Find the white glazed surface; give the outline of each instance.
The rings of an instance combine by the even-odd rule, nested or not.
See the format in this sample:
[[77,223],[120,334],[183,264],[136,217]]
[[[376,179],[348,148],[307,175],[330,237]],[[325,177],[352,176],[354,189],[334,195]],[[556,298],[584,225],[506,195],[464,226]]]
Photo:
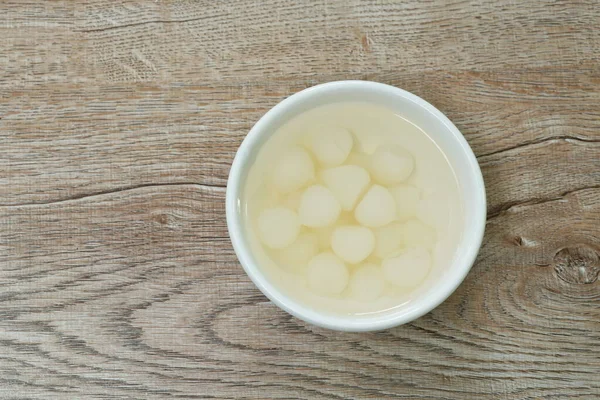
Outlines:
[[[252,128],[239,148],[232,165],[227,185],[226,210],[228,229],[234,249],[245,271],[259,289],[274,303],[291,314],[305,321],[321,327],[345,331],[369,331],[385,329],[409,322],[427,313],[443,302],[461,283],[472,266],[482,241],[486,218],[486,203],[484,183],[478,163],[471,149],[458,129],[437,109],[419,97],[395,87],[379,83],[364,81],[338,81],[315,86],[294,94],[278,104],[265,114]],[[366,316],[334,315],[316,311],[296,302],[269,282],[255,261],[245,236],[241,197],[248,170],[261,145],[285,122],[301,113],[318,106],[341,101],[356,101],[369,102],[387,107],[409,120],[428,134],[446,155],[456,174],[464,204],[464,234],[457,253],[443,278],[436,282],[429,290],[406,305],[387,312]]]

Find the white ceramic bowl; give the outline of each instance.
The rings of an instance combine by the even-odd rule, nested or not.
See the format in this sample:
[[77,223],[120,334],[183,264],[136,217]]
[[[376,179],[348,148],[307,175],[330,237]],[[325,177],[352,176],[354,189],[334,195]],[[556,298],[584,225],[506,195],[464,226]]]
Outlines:
[[[228,229],[234,249],[245,271],[259,289],[273,302],[287,312],[307,322],[326,328],[345,331],[368,331],[385,329],[409,322],[429,312],[445,300],[461,283],[472,266],[482,241],[486,220],[486,201],[484,183],[478,163],[470,147],[460,132],[445,115],[420,97],[398,88],[384,84],[366,81],[337,81],[311,87],[287,98],[268,111],[252,128],[239,148],[232,165],[227,185],[226,210]],[[282,124],[299,114],[315,107],[341,101],[364,101],[385,106],[393,110],[427,132],[444,153],[455,170],[461,191],[465,216],[463,237],[453,262],[447,266],[449,272],[424,293],[407,304],[386,312],[363,316],[352,316],[334,315],[314,310],[299,303],[282,292],[268,280],[255,260],[246,239],[241,199],[248,171],[260,147]]]

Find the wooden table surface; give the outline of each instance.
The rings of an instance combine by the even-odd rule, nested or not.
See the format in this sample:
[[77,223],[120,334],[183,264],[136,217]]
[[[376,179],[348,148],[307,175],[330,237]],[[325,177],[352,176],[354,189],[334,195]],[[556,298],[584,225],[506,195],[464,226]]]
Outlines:
[[[600,30],[600,1],[282,1],[42,1],[0,0],[0,399],[199,399],[203,398],[350,399],[600,399]],[[457,292],[431,313],[407,325],[377,333],[351,334],[318,329],[289,316],[268,301],[251,283],[236,260],[226,230],[224,202],[226,180],[235,151],[253,123],[272,106],[290,94],[314,84],[341,79],[369,79],[395,85],[423,97],[448,115],[465,135],[481,165],[487,187],[489,216],[484,243],[473,269]]]

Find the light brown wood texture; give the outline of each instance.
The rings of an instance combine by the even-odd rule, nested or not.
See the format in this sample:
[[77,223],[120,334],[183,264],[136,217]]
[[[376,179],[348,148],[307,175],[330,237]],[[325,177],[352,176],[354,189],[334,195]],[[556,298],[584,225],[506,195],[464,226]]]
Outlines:
[[[596,1],[264,1],[38,1],[0,0],[0,399],[384,399],[600,399],[600,37],[600,3]],[[289,94],[318,83],[341,79],[370,79],[398,86],[425,98],[449,116],[467,138],[478,158],[487,184],[489,217],[484,243],[474,267],[456,293],[434,311],[412,323],[378,333],[350,334],[315,328],[280,311],[255,288],[237,262],[227,234],[224,211],[225,186],[230,164],[245,134],[263,113]]]

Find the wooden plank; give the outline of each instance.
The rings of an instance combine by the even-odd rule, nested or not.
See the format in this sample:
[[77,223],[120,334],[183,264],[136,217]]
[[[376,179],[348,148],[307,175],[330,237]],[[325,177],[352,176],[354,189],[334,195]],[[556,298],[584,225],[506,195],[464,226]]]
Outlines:
[[285,80],[291,76],[320,77],[331,80],[332,75],[398,71],[502,69],[526,65],[531,67],[564,66],[597,61],[599,32],[591,28],[600,16],[594,1],[568,2],[543,1],[532,3],[446,1],[408,1],[397,3],[361,2],[314,2],[307,4],[274,0],[264,2],[240,1],[225,6],[214,2],[175,2],[171,4],[143,4],[129,2],[119,6],[109,0],[86,2],[77,19],[77,29],[86,36],[89,56],[81,69],[104,81],[117,82],[147,81],[208,82],[222,81],[238,82],[280,79]]
[[502,70],[523,67],[558,67],[574,70],[583,64],[597,65],[600,39],[600,32],[590,28],[598,20],[600,12],[593,1],[565,2],[545,1],[525,4],[504,2],[414,1],[392,4],[369,2],[332,3],[320,2],[310,5],[274,0],[257,4],[250,0],[241,1],[227,5],[209,2],[181,2],[164,3],[130,1],[117,3],[101,0],[80,2],[4,2],[6,11],[0,18],[3,41],[0,46],[9,70],[4,72],[2,83],[26,85],[49,81],[98,83],[175,82],[198,84],[261,82],[268,76],[270,81],[287,81],[290,77],[325,80],[362,76],[373,79],[373,74],[403,71],[468,71]]
[[[53,85],[10,91],[0,105],[6,111],[0,136],[5,144],[0,166],[5,172],[0,178],[0,204],[11,204],[45,202],[144,185],[166,183],[192,183],[221,186],[226,184],[228,169],[236,150],[246,133],[262,114],[287,95],[305,87],[303,83],[270,86],[252,85],[236,89],[230,86],[108,86],[91,89],[84,85]],[[510,73],[461,73],[450,76],[444,73],[429,73],[388,76],[381,80],[410,89],[428,99],[448,114],[463,133],[481,159],[490,193],[490,211],[496,212],[511,202],[530,201],[548,196],[555,197],[566,191],[598,184],[597,143],[600,139],[600,97],[594,83],[599,76],[592,70],[581,72],[577,79],[567,79],[563,70],[533,70],[526,73],[532,82],[518,83],[510,80]],[[565,82],[550,89],[547,74],[559,82],[564,78]],[[580,98],[576,106],[572,105],[574,96]],[[572,160],[580,160],[582,168]],[[428,81],[426,86],[417,83]]]
[[0,256],[2,291],[0,302],[0,347],[3,387],[21,390],[28,397],[94,396],[134,398],[164,398],[166,393],[184,397],[253,398],[384,398],[404,395],[411,398],[479,399],[590,398],[599,393],[600,356],[595,345],[600,340],[599,265],[596,261],[575,265],[555,255],[563,248],[599,249],[597,224],[600,219],[600,189],[581,190],[556,201],[515,207],[491,219],[478,263],[458,291],[435,311],[411,324],[380,333],[356,334],[336,333],[303,324],[269,303],[253,286],[238,265],[227,238],[223,210],[223,190],[192,185],[174,185],[141,188],[44,205],[3,207],[0,221],[5,240]]

